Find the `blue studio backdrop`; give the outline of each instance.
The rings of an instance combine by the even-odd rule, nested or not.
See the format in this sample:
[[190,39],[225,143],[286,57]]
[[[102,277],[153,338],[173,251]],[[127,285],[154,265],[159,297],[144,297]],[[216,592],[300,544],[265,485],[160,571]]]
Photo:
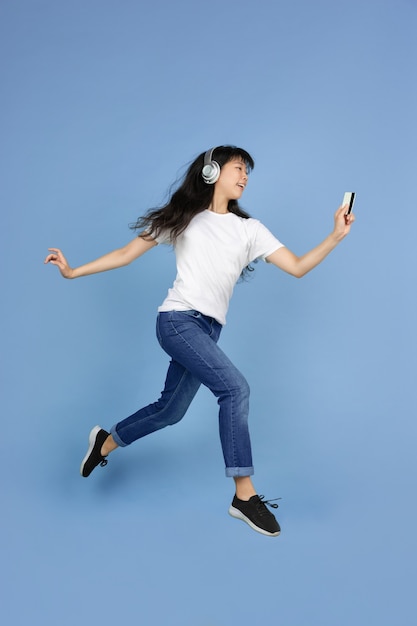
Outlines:
[[[135,623],[156,626],[247,626],[260,623],[332,626],[413,624],[416,547],[416,305],[414,240],[416,231],[416,113],[417,7],[415,0],[258,0],[212,0],[208,6],[187,0],[3,0],[0,4],[1,163],[2,429],[0,462],[2,489],[1,575],[2,613],[7,626]],[[300,281],[260,262],[249,280],[237,285],[220,344],[251,382],[251,427],[257,488],[269,498],[282,497],[277,514],[283,531],[278,539],[263,537],[227,515],[234,484],[224,477],[215,399],[202,388],[183,421],[113,454],[108,465],[85,480],[78,475],[90,428],[98,423],[106,428],[159,396],[168,360],[157,344],[154,331],[156,310],[176,274],[172,250],[161,245],[127,268],[73,281],[63,280],[55,267],[42,265],[50,246],[60,247],[75,266],[125,244],[133,235],[128,226],[148,209],[163,202],[171,185],[199,152],[226,142],[246,148],[257,161],[241,204],[298,255],[318,244],[333,228],[333,215],[347,189],[356,191],[356,221],[349,237],[314,271]]]

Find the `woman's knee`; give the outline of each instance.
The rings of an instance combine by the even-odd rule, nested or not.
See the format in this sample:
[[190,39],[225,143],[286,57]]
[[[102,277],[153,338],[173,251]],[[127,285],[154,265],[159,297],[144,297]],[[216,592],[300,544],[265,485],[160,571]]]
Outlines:
[[246,379],[242,375],[240,383],[240,395],[244,398],[249,399],[250,393],[250,388],[248,383]]
[[241,402],[248,402],[250,394],[250,388],[248,383],[245,377],[239,372],[234,375],[233,379],[229,381],[225,388],[224,392],[221,396],[228,396],[232,398]]
[[153,407],[154,411],[155,419],[159,421],[165,425],[163,426],[170,426],[175,424],[182,420],[185,415],[189,405],[189,403],[181,403],[170,402],[166,403],[160,400],[158,402],[154,403]]

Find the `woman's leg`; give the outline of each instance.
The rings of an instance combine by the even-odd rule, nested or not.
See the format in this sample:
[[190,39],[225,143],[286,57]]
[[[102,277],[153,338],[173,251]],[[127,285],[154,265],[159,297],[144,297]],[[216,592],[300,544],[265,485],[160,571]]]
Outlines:
[[249,396],[249,387],[244,377],[217,345],[222,326],[214,320],[195,311],[180,312],[172,311],[158,315],[157,331],[158,339],[162,347],[172,358],[167,375],[164,389],[159,400],[141,409],[111,428],[110,434],[101,444],[100,451],[103,457],[118,446],[126,446],[134,441],[168,425],[178,422],[185,414],[201,383],[208,387],[218,399],[219,409],[219,429],[227,476],[237,479],[242,477],[246,480],[236,480],[237,488],[242,497],[250,497],[253,487],[248,477],[253,474],[251,447],[248,426]]
[[256,494],[250,476],[253,472],[250,441],[248,429],[249,388],[245,379],[217,345],[221,327],[217,322],[195,311],[186,312],[169,312],[160,316],[159,333],[161,346],[199,380],[212,391],[218,399],[220,436],[226,468],[226,475],[234,477],[236,492],[229,510],[229,514],[244,521],[256,531],[269,536],[278,536],[281,528],[274,516],[267,508],[267,502]]
[[[158,335],[162,348],[204,385],[208,387],[218,399],[219,409],[219,429],[227,476],[234,477],[247,477],[253,474],[250,438],[248,429],[249,387],[244,377],[217,345],[221,327],[216,321],[195,311],[176,312],[173,311],[159,314]],[[249,480],[243,481],[247,488]]]
[[218,399],[219,409],[219,431],[226,468],[226,475],[235,478],[237,495],[242,499],[247,499],[256,492],[249,477],[253,472],[250,440],[248,428],[249,388],[246,380],[217,345],[221,329],[220,323],[195,311],[177,312],[173,311],[158,315],[157,333],[160,344],[172,358],[162,394],[158,401],[143,408],[112,427],[111,432],[101,447],[101,453],[104,457],[118,446],[125,446],[140,438],[166,426],[178,422],[186,412],[201,382],[211,390]]
[[166,426],[178,422],[184,415],[201,384],[194,376],[178,363],[172,359],[169,367],[163,391],[158,401],[143,408],[121,422],[113,426],[110,433],[96,425],[89,434],[89,447],[81,465],[80,471],[82,476],[88,477],[97,465],[107,465],[106,457],[119,446],[125,447],[137,439]]
[[279,524],[266,506],[267,502],[256,494],[250,477],[253,473],[250,439],[248,429],[249,388],[244,378],[217,345],[221,327],[217,322],[195,311],[177,312],[160,313],[157,326],[158,338],[162,347],[172,358],[164,390],[158,402],[142,409],[113,427],[111,435],[102,440],[108,434],[97,426],[90,434],[92,452],[87,454],[81,466],[82,475],[87,477],[94,467],[107,462],[99,452],[112,449],[119,444],[125,445],[158,429],[178,421],[182,418],[197,390],[200,382],[209,388],[218,399],[220,436],[226,468],[226,475],[235,478],[236,494],[229,509],[229,514],[244,521],[257,531],[269,536],[277,536],[280,532]]
[[126,446],[141,438],[166,426],[175,424],[184,416],[200,386],[200,381],[196,378],[173,358],[169,366],[163,391],[158,401],[142,408],[112,427],[110,435],[103,446],[103,452],[110,451],[118,446]]

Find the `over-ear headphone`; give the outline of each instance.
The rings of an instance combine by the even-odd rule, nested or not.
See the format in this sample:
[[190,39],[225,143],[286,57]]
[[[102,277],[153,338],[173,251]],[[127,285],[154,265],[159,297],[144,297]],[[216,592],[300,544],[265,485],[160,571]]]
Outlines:
[[202,169],[202,177],[205,183],[210,185],[215,183],[218,179],[220,175],[220,165],[216,161],[212,160],[212,156],[215,149],[216,148],[212,148],[205,153],[204,160],[204,165]]

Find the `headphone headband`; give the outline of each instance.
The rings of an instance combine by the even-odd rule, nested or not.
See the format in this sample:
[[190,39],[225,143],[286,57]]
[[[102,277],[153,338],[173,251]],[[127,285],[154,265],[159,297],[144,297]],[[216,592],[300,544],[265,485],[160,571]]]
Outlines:
[[208,150],[207,150],[204,157],[204,165],[209,165],[212,160],[212,156],[215,149],[216,148],[212,148]]

